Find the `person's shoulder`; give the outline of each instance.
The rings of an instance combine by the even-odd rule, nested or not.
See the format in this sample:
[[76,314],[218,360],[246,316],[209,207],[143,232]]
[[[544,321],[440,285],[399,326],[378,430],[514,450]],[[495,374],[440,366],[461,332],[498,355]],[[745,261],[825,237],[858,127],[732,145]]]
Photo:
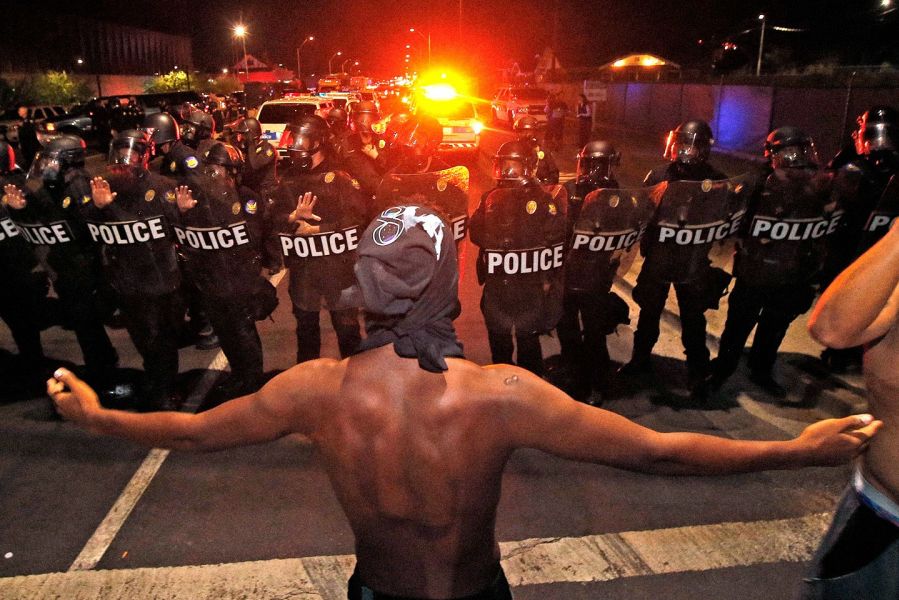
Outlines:
[[545,382],[539,377],[527,370],[513,365],[505,364],[494,364],[482,366],[465,359],[447,358],[450,371],[455,378],[463,383],[470,400],[479,399],[490,405],[504,405],[509,402],[520,402],[527,397],[527,390]]

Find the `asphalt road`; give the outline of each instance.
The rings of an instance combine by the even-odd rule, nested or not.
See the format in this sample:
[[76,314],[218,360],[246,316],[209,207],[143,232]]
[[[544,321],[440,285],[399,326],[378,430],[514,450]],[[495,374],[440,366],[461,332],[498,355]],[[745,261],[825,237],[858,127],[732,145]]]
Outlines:
[[[304,439],[291,437],[267,445],[200,455],[146,450],[125,442],[94,436],[52,418],[46,398],[24,395],[4,397],[0,412],[0,598],[340,598],[352,564],[353,538],[328,483],[321,458]],[[649,476],[561,460],[535,451],[519,451],[508,464],[496,528],[517,599],[589,598],[786,600],[792,597],[849,473],[849,466],[710,478]],[[818,418],[845,411],[845,405],[824,401],[825,391],[834,390],[861,403],[855,381],[829,378],[814,368],[818,347],[796,326],[790,332],[778,372],[792,384],[790,398],[776,401],[750,384],[742,371],[707,407],[692,406],[686,396],[683,356],[675,314],[667,314],[655,358],[656,377],[645,388],[607,400],[604,407],[661,431],[688,430],[741,439],[787,439]],[[466,242],[462,257],[462,313],[456,324],[468,358],[481,364],[490,362],[474,270],[475,250]],[[284,281],[278,286],[281,303],[271,320],[259,323],[268,373],[292,367],[295,352],[294,323]],[[225,364],[217,351],[181,351],[181,387],[192,394],[186,411],[196,407]],[[657,141],[613,139],[625,155],[619,177],[625,185],[636,185],[658,157]],[[55,328],[42,334],[48,356],[78,363],[80,355],[72,333]],[[126,373],[141,364],[123,329],[110,331]],[[629,356],[633,329],[623,326],[609,339],[612,358],[623,363]],[[471,209],[490,184],[485,169],[472,165]],[[323,355],[337,356],[336,340],[327,318],[323,320]],[[509,134],[487,131],[483,140],[489,154]],[[573,170],[573,146],[559,156],[564,172]],[[8,331],[0,324],[0,349],[14,350]],[[545,337],[544,354],[550,358],[559,351],[555,338]],[[711,345],[722,318],[710,314]],[[627,276],[618,283],[618,293],[629,299]],[[722,160],[734,175],[745,164]]]

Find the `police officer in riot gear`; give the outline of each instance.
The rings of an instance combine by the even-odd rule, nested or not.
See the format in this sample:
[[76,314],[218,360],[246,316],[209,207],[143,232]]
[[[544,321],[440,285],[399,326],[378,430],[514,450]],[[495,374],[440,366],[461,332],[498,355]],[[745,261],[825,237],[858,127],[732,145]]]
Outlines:
[[83,354],[87,375],[104,388],[112,384],[113,371],[118,363],[118,354],[112,345],[102,323],[111,303],[104,295],[98,249],[91,239],[80,208],[91,201],[90,179],[84,169],[85,143],[81,138],[71,135],[62,135],[49,140],[35,158],[23,188],[8,184],[4,189],[11,217],[17,224],[21,234],[32,246],[44,248],[46,264],[53,276],[53,286],[60,300],[64,318],[74,331]]
[[752,200],[743,238],[738,242],[734,262],[735,285],[729,297],[728,314],[717,357],[713,363],[711,383],[714,388],[720,387],[737,368],[745,344],[753,327],[757,328],[749,358],[750,379],[773,396],[783,397],[787,392],[773,377],[772,372],[778,349],[792,321],[811,307],[816,291],[816,281],[823,263],[827,236],[837,228],[842,211],[835,211],[836,202],[831,198],[831,177],[818,173],[819,161],[812,138],[798,128],[786,126],[772,131],[767,137],[764,150],[768,165],[761,175],[762,190]]
[[[197,151],[180,140],[180,128],[175,118],[166,111],[149,115],[144,119],[143,130],[149,133],[155,156],[159,157],[159,173],[173,179],[181,185],[185,184],[188,174],[195,171],[200,165]],[[196,341],[196,348],[203,350],[207,350],[219,347],[219,340],[203,311],[199,299],[199,293],[190,280],[183,280],[182,291],[187,302],[190,319],[190,334]],[[183,256],[179,253],[179,261],[183,262]]]
[[127,97],[121,97],[110,112],[109,123],[111,134],[114,135],[118,132],[139,127],[143,118],[143,112],[141,108]]
[[342,161],[346,151],[347,138],[349,134],[349,117],[347,112],[344,108],[335,106],[329,110],[326,120],[329,128],[329,133],[328,140],[331,147],[334,159],[338,161]]
[[530,144],[537,156],[538,160],[535,175],[536,179],[542,184],[559,184],[559,170],[551,150],[540,143],[539,136],[540,125],[536,118],[526,115],[516,119],[513,128],[519,140]]
[[378,108],[373,101],[363,101],[355,104],[351,112],[352,132],[347,138],[343,160],[343,166],[350,175],[359,181],[366,196],[370,197],[375,194],[383,176],[388,167],[388,156],[386,140],[373,131],[372,127],[379,118]]
[[320,357],[321,338],[319,316],[322,306],[328,310],[338,341],[341,357],[355,353],[361,339],[358,300],[342,293],[352,287],[355,280],[353,272],[358,240],[367,223],[366,216],[367,207],[358,182],[339,169],[328,151],[329,128],[325,120],[315,114],[303,118],[287,130],[288,166],[277,192],[273,212],[273,221],[279,234],[280,248],[289,271],[289,291],[297,324],[297,363]]
[[392,144],[390,153],[392,166],[389,172],[396,173],[422,173],[438,171],[449,168],[449,165],[438,156],[438,148],[443,138],[443,129],[439,122],[431,116],[421,114],[407,122]]
[[[641,307],[631,360],[620,370],[623,375],[637,375],[649,372],[651,351],[659,337],[659,324],[670,287],[673,282],[677,296],[682,331],[681,336],[687,358],[688,384],[692,395],[697,399],[703,399],[707,393],[705,380],[708,374],[709,351],[706,345],[706,321],[704,313],[708,306],[708,285],[711,275],[710,262],[706,256],[700,265],[681,265],[680,260],[692,260],[697,257],[689,253],[680,254],[668,251],[667,245],[661,242],[657,218],[650,226],[641,243],[644,262],[633,293],[634,300]],[[661,182],[687,181],[700,182],[722,180],[727,177],[708,163],[713,139],[711,128],[702,120],[691,120],[680,124],[668,134],[664,156],[669,162],[650,171],[644,181],[644,186],[653,186]],[[685,277],[677,277],[672,281],[671,273],[686,273]]]
[[148,171],[152,142],[145,132],[133,129],[118,132],[111,141],[106,174],[91,181],[92,201],[82,206],[92,240],[100,245],[106,277],[116,291],[127,329],[135,346],[142,358],[147,382],[141,398],[145,408],[152,410],[176,410],[181,405],[174,388],[178,372],[178,345],[184,310],[179,293],[180,275],[170,222],[177,217],[175,182]]
[[262,139],[262,128],[258,120],[252,117],[243,117],[228,125],[234,144],[243,154],[245,158],[241,184],[253,190],[267,201],[272,198],[277,185],[276,166],[278,156],[275,148],[266,140]]
[[251,392],[262,382],[262,347],[255,323],[257,308],[254,304],[262,289],[271,285],[260,276],[263,247],[261,234],[264,205],[256,193],[238,184],[244,158],[235,147],[216,141],[205,154],[202,166],[189,174],[185,185],[176,189],[176,198],[180,214],[179,222],[175,227],[176,237],[186,258],[186,276],[197,289],[202,306],[220,340],[221,347],[231,366],[231,376],[219,388],[220,395],[227,398]]
[[191,109],[181,128],[181,140],[188,146],[194,149],[203,156],[214,142],[214,138],[216,132],[214,120],[210,114],[204,111],[196,109]]
[[[574,381],[562,383],[578,399],[588,396],[591,387],[600,392],[609,364],[609,356],[606,341],[609,319],[613,313],[609,295],[615,270],[605,273],[608,285],[591,286],[591,290],[581,289],[585,286],[569,286],[567,281],[563,304],[563,315],[557,327],[563,361],[567,369],[572,371]],[[594,141],[585,145],[578,155],[577,178],[564,184],[568,194],[568,205],[569,241],[580,215],[584,200],[592,191],[599,189],[614,189],[620,187],[613,173],[613,167],[620,164],[620,155],[608,141]],[[572,266],[569,259],[568,268]]]
[[543,374],[543,362],[539,336],[555,327],[561,315],[562,308],[564,245],[566,234],[566,202],[564,198],[556,199],[544,190],[535,179],[537,156],[529,144],[518,141],[503,143],[494,159],[494,176],[498,186],[484,195],[471,220],[470,233],[472,242],[480,248],[477,266],[479,280],[484,286],[481,308],[484,315],[493,363],[511,363],[513,355],[513,333],[517,349],[517,364],[537,374]]
[[[830,239],[831,243],[822,278],[822,282],[825,287],[843,270],[886,233],[892,218],[881,219],[873,218],[875,214],[896,216],[895,210],[881,205],[891,201],[883,196],[890,181],[899,174],[899,112],[888,106],[874,106],[857,118],[858,128],[852,133],[855,149],[855,157],[844,159],[836,174],[841,186],[850,190],[844,203],[845,216],[841,229]],[[822,354],[822,358],[832,370],[840,372],[851,366],[860,366],[862,354],[860,347],[843,349],[826,349]]]
[[0,288],[0,317],[8,326],[18,349],[18,364],[15,368],[16,377],[26,381],[27,385],[39,387],[42,379],[46,378],[43,372],[44,355],[40,337],[41,326],[40,307],[46,295],[46,276],[39,278],[32,272],[38,263],[31,247],[20,234],[9,214],[6,195],[1,192],[7,184],[21,188],[25,181],[25,175],[17,164],[14,149],[5,141],[0,140],[0,195],[4,196],[0,204],[0,266],[5,280]]

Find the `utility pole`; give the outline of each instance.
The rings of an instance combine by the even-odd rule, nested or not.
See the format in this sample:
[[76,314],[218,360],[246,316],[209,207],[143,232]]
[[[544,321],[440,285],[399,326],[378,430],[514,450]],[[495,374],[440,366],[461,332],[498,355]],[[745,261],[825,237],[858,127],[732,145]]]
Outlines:
[[766,15],[761,14],[757,17],[761,21],[760,38],[757,62],[756,71],[756,77],[760,77],[762,62],[766,22]]

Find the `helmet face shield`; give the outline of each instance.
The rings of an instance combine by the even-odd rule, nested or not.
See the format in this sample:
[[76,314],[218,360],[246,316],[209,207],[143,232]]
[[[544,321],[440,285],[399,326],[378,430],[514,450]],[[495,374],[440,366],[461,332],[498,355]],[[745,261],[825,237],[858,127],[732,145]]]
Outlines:
[[111,142],[107,161],[108,165],[123,165],[143,168],[147,168],[150,154],[150,146],[144,141],[132,138],[128,138]]
[[377,117],[374,113],[366,112],[355,114],[353,118],[354,125],[357,132],[372,132],[374,123],[378,120]]
[[578,180],[585,180],[598,182],[607,179],[611,178],[613,164],[616,164],[617,155],[612,157],[608,156],[588,156],[579,158],[577,165],[577,176]]
[[63,167],[58,155],[59,154],[40,151],[32,163],[26,179],[40,181],[53,184],[62,181]]
[[820,161],[816,149],[813,143],[806,144],[788,145],[772,149],[770,156],[771,167],[775,169],[796,168],[818,168]]
[[874,153],[883,152],[895,152],[899,147],[897,140],[899,133],[894,125],[890,123],[872,123],[864,125],[864,128],[859,130],[859,135],[862,145],[860,149],[860,153],[869,155]]
[[685,164],[697,164],[703,162],[708,158],[710,151],[710,142],[705,136],[694,132],[672,130],[668,135],[664,157],[669,160],[679,162]]
[[531,174],[528,165],[521,158],[499,157],[494,162],[494,178],[499,182],[520,182],[526,180]]

